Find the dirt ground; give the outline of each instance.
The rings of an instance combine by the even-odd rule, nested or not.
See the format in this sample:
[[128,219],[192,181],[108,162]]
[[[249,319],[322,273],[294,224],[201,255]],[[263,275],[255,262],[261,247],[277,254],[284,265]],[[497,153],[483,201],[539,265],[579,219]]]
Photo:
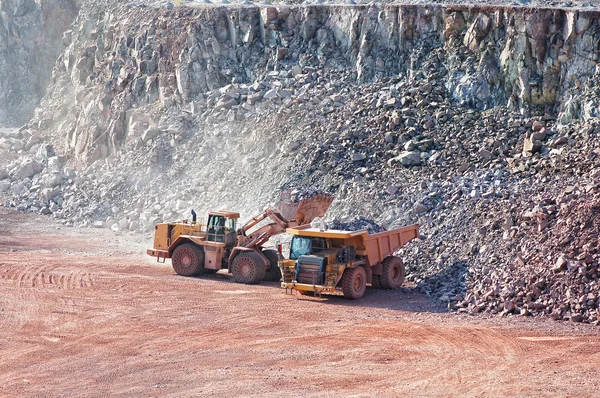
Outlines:
[[370,290],[361,301],[349,301],[339,297],[319,298],[286,295],[276,282],[250,286],[236,284],[226,275],[192,278],[176,276],[169,264],[157,264],[145,255],[146,237],[116,236],[108,230],[65,228],[44,217],[21,214],[0,207],[0,396],[85,397],[93,396],[206,397],[257,396],[434,396],[597,396],[599,385],[600,334],[597,327],[515,317],[490,319],[441,313],[423,294]]

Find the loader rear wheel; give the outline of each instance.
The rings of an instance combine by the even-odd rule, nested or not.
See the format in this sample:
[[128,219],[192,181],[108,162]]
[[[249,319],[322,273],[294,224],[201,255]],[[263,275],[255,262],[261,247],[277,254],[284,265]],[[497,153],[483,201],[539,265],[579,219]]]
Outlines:
[[176,273],[183,276],[192,276],[200,274],[203,270],[204,266],[204,252],[200,247],[192,243],[185,243],[177,247],[174,251],[172,257],[172,265]]
[[243,252],[236,256],[232,265],[232,271],[235,282],[247,284],[256,284],[265,278],[266,268],[261,256],[257,253],[252,251],[253,252]]
[[357,299],[361,298],[364,294],[366,289],[366,272],[362,266],[358,266],[358,267],[350,269],[345,269],[342,279],[342,290],[345,298],[352,299]]
[[269,267],[266,271],[264,279],[266,281],[281,281],[281,271],[278,264],[279,260],[279,254],[276,250],[268,249],[262,251],[263,255],[269,260]]
[[387,289],[399,289],[404,282],[405,274],[405,268],[403,263],[401,259],[395,256],[389,256],[383,260],[382,265],[382,275],[380,276],[380,280],[382,288]]

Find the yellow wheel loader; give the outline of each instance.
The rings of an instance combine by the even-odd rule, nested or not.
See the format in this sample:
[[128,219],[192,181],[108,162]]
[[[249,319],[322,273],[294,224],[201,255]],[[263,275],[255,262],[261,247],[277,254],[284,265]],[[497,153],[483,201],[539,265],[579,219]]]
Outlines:
[[[235,281],[239,283],[255,284],[263,280],[280,281],[281,275],[278,265],[280,255],[276,250],[266,248],[265,245],[271,237],[285,232],[286,228],[309,225],[315,217],[323,217],[331,204],[333,197],[325,193],[317,193],[295,200],[291,191],[285,191],[277,209],[270,208],[250,220],[240,228],[235,227],[241,215],[237,212],[221,211],[208,212],[207,224],[198,223],[196,213],[192,210],[192,219],[178,222],[162,223],[155,226],[154,244],[152,249],[147,250],[148,254],[163,262],[170,258],[174,269],[177,274],[185,276],[193,276],[225,269],[233,275]],[[270,220],[265,225],[258,226],[261,221]]]

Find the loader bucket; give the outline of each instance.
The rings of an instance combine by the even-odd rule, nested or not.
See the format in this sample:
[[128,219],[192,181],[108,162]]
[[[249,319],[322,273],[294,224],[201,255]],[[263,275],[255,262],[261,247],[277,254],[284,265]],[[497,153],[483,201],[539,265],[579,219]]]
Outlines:
[[297,191],[287,190],[282,193],[278,209],[283,216],[288,220],[296,220],[299,226],[309,224],[317,217],[323,217],[329,208],[334,198],[331,194],[319,192],[303,194]]

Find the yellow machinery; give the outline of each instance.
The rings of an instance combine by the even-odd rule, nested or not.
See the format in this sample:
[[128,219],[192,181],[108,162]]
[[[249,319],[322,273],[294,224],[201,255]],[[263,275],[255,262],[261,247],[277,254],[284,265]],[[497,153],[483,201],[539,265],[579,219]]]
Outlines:
[[282,287],[303,293],[312,291],[316,294],[331,293],[341,290],[346,298],[355,299],[361,298],[364,294],[368,283],[375,287],[390,289],[400,288],[404,282],[405,270],[402,260],[392,254],[398,249],[419,235],[418,224],[370,235],[367,230],[351,231],[329,230],[321,230],[307,226],[289,228],[285,231],[293,236],[290,247],[289,259],[279,260],[282,277]]
[[[192,211],[192,220],[157,224],[155,228],[154,246],[146,252],[160,261],[170,258],[174,269],[178,275],[189,276],[199,275],[204,272],[216,272],[221,269],[226,269],[232,273],[236,282],[253,284],[265,280],[279,281],[281,277],[278,261],[281,257],[276,250],[264,248],[270,237],[285,232],[286,228],[307,225],[316,217],[323,217],[333,200],[333,196],[322,193],[316,193],[298,200],[287,198],[281,200],[278,209],[269,208],[259,215],[253,218],[239,229],[235,229],[240,213],[225,211],[208,212],[207,224],[201,224],[196,222],[196,213]],[[265,225],[257,226],[265,219],[270,220]],[[290,193],[286,191],[283,196]],[[256,225],[256,229],[250,232]]]

